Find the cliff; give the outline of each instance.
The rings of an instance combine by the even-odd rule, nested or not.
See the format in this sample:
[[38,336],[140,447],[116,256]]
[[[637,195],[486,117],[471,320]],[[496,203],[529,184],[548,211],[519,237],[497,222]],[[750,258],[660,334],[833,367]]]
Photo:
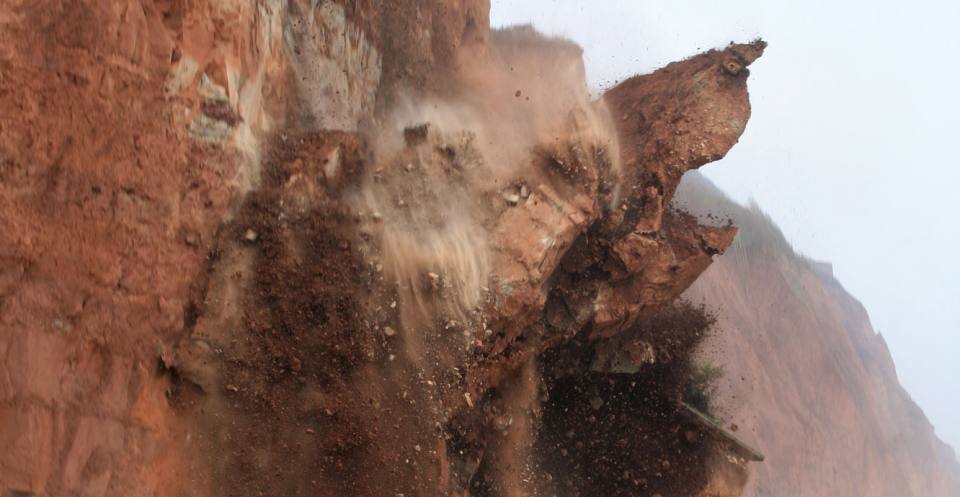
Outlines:
[[938,439],[926,417],[900,385],[885,339],[872,329],[866,310],[833,276],[831,265],[798,256],[777,228],[756,206],[745,208],[734,204],[701,176],[687,176],[675,201],[695,212],[708,212],[731,217],[742,231],[732,246],[685,294],[691,300],[704,302],[718,312],[718,332],[703,345],[706,359],[722,365],[727,374],[717,393],[728,421],[738,426],[742,437],[766,453],[766,462],[758,467],[744,495],[765,497],[843,495],[878,496],[960,496],[960,468],[952,450]]
[[[545,467],[572,465],[559,492],[576,494],[594,487],[598,467],[617,472],[607,480],[619,493],[683,487],[689,495],[706,491],[710,468],[722,463],[723,444],[691,427],[677,440],[682,414],[672,395],[694,338],[707,323],[673,302],[732,240],[736,229],[703,225],[668,206],[682,173],[720,158],[736,143],[748,120],[747,68],[765,49],[761,41],[706,52],[648,75],[631,78],[596,102],[587,93],[579,47],[523,28],[491,32],[484,0],[444,1],[32,1],[8,0],[0,14],[0,333],[0,490],[15,496],[220,495],[520,495],[558,484]],[[622,395],[632,382],[620,376],[618,390],[563,396],[564,385],[593,385],[611,372],[546,366],[550,351],[575,356],[609,339],[642,337],[659,347],[657,374],[645,373],[657,408],[632,410],[644,398]],[[584,408],[605,405],[618,417],[586,416],[598,434],[621,422],[656,435],[657,442],[623,454],[622,462],[567,457],[583,440],[569,437],[544,446]],[[671,337],[670,318],[689,323],[687,338]],[[632,457],[644,462],[633,472],[618,471]]]

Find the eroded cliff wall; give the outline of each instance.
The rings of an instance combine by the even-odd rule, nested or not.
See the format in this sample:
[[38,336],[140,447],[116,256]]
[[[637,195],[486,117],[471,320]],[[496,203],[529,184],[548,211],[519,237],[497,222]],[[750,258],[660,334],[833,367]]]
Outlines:
[[[762,41],[715,50],[629,80],[597,102],[587,96],[579,47],[523,28],[490,33],[487,2],[179,1],[6,1],[0,10],[0,357],[0,490],[11,495],[352,495],[523,494],[538,485],[529,476],[540,408],[540,354],[562,344],[619,335],[667,306],[731,243],[735,228],[703,226],[668,205],[682,172],[720,158],[735,144],[749,117],[746,67],[764,50]],[[697,438],[691,452],[709,449]]]
[[731,423],[738,425],[742,436],[766,454],[765,464],[759,465],[745,495],[756,497],[846,495],[889,497],[911,495],[954,497],[960,494],[960,468],[952,450],[937,438],[931,425],[897,380],[895,368],[883,337],[874,331],[864,307],[836,281],[828,266],[797,255],[774,224],[757,207],[743,208],[732,203],[702,177],[687,177],[675,201],[693,211],[731,217],[742,230],[732,248],[694,284],[685,296],[715,308],[718,315],[718,332],[704,344],[707,359],[723,366],[727,374],[717,394]]

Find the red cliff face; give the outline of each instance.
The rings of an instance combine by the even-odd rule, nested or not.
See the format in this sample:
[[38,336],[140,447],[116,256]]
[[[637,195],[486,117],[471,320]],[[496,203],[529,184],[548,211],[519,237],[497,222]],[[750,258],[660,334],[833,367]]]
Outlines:
[[[523,29],[490,33],[487,2],[200,2],[131,0],[90,3],[66,1],[7,2],[0,19],[0,333],[0,491],[12,495],[198,495],[251,493],[357,495],[517,495],[532,489],[521,468],[536,467],[541,354],[560,345],[618,335],[667,306],[732,242],[735,229],[707,227],[667,207],[683,171],[722,157],[736,143],[749,115],[745,68],[760,54],[764,44],[732,45],[627,81],[596,103],[587,99],[579,48]],[[473,490],[475,474],[489,479],[484,490]]]
[[748,496],[810,496],[837,495],[888,496],[917,495],[947,497],[960,496],[960,469],[952,451],[937,438],[930,423],[898,382],[892,359],[882,337],[873,330],[864,307],[843,289],[824,265],[796,255],[770,220],[758,211],[736,207],[702,179],[684,185],[678,198],[681,205],[733,217],[742,233],[732,248],[695,283],[685,296],[718,309],[718,333],[705,344],[708,359],[722,365],[727,373],[718,395],[731,422],[739,426],[741,435],[767,455],[745,491]]

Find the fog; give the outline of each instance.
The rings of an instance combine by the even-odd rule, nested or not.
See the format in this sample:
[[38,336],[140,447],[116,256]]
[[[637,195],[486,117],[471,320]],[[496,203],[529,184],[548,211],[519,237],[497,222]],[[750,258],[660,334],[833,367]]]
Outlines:
[[491,23],[496,27],[529,21],[546,33],[567,36],[584,47],[589,82],[597,89],[706,49],[761,36],[771,44],[764,57],[753,65],[750,86],[754,115],[741,141],[721,164],[707,165],[702,171],[738,201],[753,198],[773,217],[797,250],[813,258],[833,262],[836,277],[867,307],[874,325],[890,346],[901,381],[927,414],[941,438],[960,449],[960,405],[954,380],[960,377],[960,269],[960,229],[956,189],[960,181],[960,139],[960,99],[957,95],[960,3],[949,1],[892,2],[871,0],[782,2],[735,0],[725,2],[609,0],[592,1],[493,0]]

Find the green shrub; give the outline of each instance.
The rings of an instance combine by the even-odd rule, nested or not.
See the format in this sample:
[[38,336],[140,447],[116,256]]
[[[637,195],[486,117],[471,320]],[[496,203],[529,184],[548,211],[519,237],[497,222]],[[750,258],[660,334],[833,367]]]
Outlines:
[[714,364],[707,362],[693,363],[690,366],[688,379],[683,391],[683,401],[704,413],[712,413],[712,402],[717,387],[717,383],[724,375],[723,368]]

